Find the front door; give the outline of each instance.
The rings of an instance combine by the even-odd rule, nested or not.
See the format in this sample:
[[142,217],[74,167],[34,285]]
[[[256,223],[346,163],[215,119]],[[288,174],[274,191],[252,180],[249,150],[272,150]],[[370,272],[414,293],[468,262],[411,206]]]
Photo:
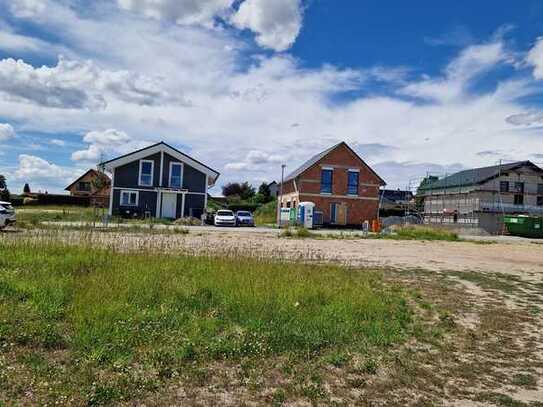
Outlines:
[[177,194],[173,193],[162,193],[162,218],[166,218],[175,219],[176,217],[177,198]]

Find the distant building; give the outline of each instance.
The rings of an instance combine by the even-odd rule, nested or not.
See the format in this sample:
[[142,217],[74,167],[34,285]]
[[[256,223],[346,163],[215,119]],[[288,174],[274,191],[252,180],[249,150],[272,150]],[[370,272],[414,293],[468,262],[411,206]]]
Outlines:
[[502,218],[504,214],[516,214],[543,215],[543,169],[529,161],[522,161],[513,163],[473,169],[462,171],[419,187],[418,196],[424,200],[424,222],[430,224],[438,224],[471,227],[490,234],[500,233],[503,229]]
[[91,206],[98,206],[107,207],[109,200],[111,185],[111,181],[109,177],[102,172],[97,171],[93,169],[90,169],[65,188],[65,190],[69,191],[71,196],[82,197],[89,197]]
[[360,225],[365,221],[371,221],[378,218],[379,198],[379,189],[386,184],[363,160],[360,156],[345,143],[342,142],[314,156],[285,178],[281,200],[281,207],[295,207],[301,202],[313,202],[316,206],[315,210],[323,213],[323,223],[330,225]]
[[415,204],[415,198],[413,192],[398,189],[396,190],[384,189],[380,191],[380,216],[404,216],[408,212],[414,210]]
[[270,196],[276,199],[279,193],[279,185],[276,181],[272,181],[272,182],[268,184],[268,187],[270,192]]

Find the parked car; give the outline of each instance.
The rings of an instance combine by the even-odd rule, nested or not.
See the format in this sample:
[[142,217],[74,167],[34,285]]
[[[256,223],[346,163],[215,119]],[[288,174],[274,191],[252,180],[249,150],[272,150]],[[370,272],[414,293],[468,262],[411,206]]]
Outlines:
[[5,227],[16,223],[16,216],[15,211],[11,204],[12,203],[1,201],[0,202],[0,229],[6,228]]
[[237,225],[240,226],[249,226],[254,227],[255,225],[254,218],[251,212],[247,211],[237,211],[236,215]]
[[230,210],[218,210],[215,216],[214,221],[215,226],[231,226],[235,227],[237,222],[236,221],[236,217],[232,211]]

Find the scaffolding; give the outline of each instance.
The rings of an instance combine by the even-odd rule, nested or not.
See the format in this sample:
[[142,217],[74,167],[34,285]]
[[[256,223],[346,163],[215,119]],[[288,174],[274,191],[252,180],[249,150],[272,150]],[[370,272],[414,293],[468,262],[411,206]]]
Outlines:
[[[467,228],[482,228],[495,231],[499,234],[505,233],[505,228],[503,222],[503,216],[509,213],[543,214],[543,206],[509,203],[505,203],[501,187],[502,175],[504,174],[503,167],[508,162],[516,162],[507,160],[500,160],[494,164],[498,167],[498,175],[490,183],[489,188],[483,188],[475,182],[471,185],[467,179],[465,185],[447,185],[450,173],[433,173],[427,170],[426,177],[422,177],[410,179],[408,187],[412,189],[414,184],[419,186],[423,179],[433,176],[445,181],[445,184],[438,189],[425,191],[422,196],[417,196],[424,201],[421,215],[425,224],[434,224]],[[481,168],[476,168],[473,176],[474,180],[479,180]],[[541,163],[532,162],[537,165]]]

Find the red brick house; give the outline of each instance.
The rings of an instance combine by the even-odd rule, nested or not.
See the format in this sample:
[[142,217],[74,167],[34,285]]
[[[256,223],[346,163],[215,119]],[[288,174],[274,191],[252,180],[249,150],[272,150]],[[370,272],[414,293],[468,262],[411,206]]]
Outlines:
[[91,206],[107,207],[109,200],[111,185],[111,179],[105,174],[92,169],[90,169],[65,188],[65,190],[69,191],[71,196],[85,197],[89,197]]
[[378,218],[379,204],[379,188],[387,184],[382,178],[364,162],[362,158],[343,141],[313,157],[286,177],[283,183],[283,195],[281,199],[281,207],[295,207],[301,202],[313,202],[316,206],[315,210],[323,212],[323,223],[333,225],[361,225],[365,220],[371,221]]

